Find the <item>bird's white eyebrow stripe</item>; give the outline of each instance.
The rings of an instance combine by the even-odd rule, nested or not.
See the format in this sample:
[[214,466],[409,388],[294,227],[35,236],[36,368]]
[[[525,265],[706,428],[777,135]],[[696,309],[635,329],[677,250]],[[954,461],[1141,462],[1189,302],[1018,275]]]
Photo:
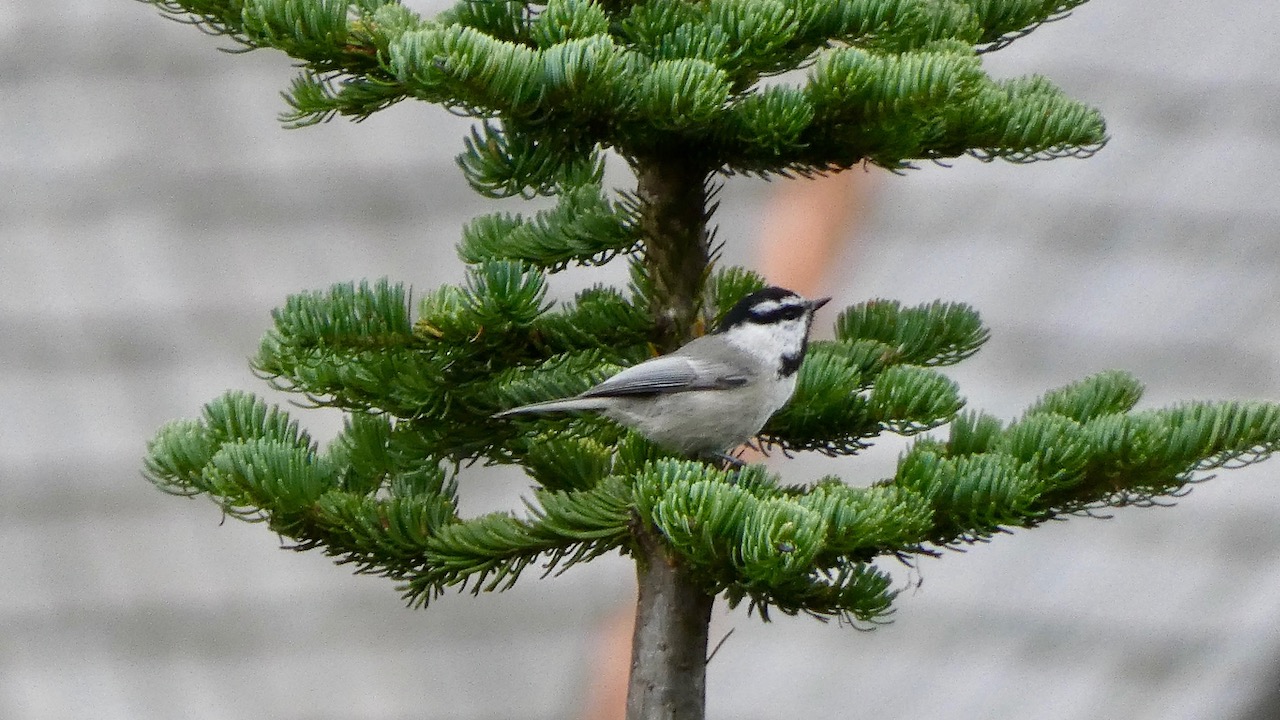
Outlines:
[[747,315],[755,321],[764,321],[771,322],[784,317],[791,312],[803,310],[804,302],[799,299],[788,298],[781,300],[764,300],[750,307]]

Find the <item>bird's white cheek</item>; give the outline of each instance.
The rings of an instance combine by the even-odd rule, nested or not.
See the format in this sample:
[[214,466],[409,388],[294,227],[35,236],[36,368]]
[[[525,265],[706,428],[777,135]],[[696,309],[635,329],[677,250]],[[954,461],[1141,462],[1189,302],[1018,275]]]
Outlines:
[[778,363],[784,355],[797,355],[803,347],[806,333],[803,321],[796,320],[779,323],[774,325],[744,324],[727,335],[726,339],[738,349],[755,357],[766,363]]

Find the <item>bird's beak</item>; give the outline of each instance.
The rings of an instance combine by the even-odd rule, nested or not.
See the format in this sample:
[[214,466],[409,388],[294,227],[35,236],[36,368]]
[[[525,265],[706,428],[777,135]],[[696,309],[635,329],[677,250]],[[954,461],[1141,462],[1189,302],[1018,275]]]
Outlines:
[[817,310],[829,302],[833,298],[829,297],[824,297],[812,300],[809,303],[810,311],[812,312]]

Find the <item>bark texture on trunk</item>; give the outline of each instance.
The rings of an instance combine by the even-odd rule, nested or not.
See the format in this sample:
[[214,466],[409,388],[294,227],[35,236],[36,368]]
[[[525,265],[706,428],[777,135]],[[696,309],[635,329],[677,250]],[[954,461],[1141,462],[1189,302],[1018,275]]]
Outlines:
[[634,634],[626,716],[627,720],[703,720],[705,712],[706,684],[706,661],[710,615],[715,598],[694,583],[686,570],[668,554],[655,529],[645,528],[637,531],[638,590],[639,594]]
[[653,287],[651,308],[656,330],[655,344],[663,352],[671,351],[693,338],[701,309],[701,293],[710,263],[708,220],[708,172],[699,164],[688,162],[677,156],[652,159],[637,160],[633,166],[638,178],[637,196],[641,203],[640,227],[644,244],[644,260],[648,278]]

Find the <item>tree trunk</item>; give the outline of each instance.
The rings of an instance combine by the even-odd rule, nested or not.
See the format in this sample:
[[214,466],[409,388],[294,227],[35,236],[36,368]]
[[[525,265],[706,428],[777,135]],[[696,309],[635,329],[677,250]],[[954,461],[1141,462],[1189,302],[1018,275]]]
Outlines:
[[703,720],[705,712],[706,682],[706,661],[710,616],[715,597],[703,591],[676,560],[669,555],[654,528],[637,529],[638,601],[632,648],[632,658],[627,700],[626,720]]
[[710,174],[702,166],[678,155],[668,157],[637,159],[633,166],[638,179],[637,196],[641,203],[639,224],[644,244],[644,259],[647,278],[652,286],[650,311],[655,324],[655,345],[663,352],[670,352],[693,338],[699,329],[702,289],[710,263],[709,235],[707,225],[709,215],[707,181]]
[[[640,522],[633,529],[639,593],[633,640],[626,720],[702,720],[705,714],[706,660],[710,615],[715,596],[704,591],[677,558],[670,555],[657,529]],[[688,341],[701,330],[702,290],[710,266],[708,188],[709,171],[689,154],[677,150],[660,157],[634,158],[646,276],[651,285],[650,312],[655,324],[654,346],[667,353]]]

